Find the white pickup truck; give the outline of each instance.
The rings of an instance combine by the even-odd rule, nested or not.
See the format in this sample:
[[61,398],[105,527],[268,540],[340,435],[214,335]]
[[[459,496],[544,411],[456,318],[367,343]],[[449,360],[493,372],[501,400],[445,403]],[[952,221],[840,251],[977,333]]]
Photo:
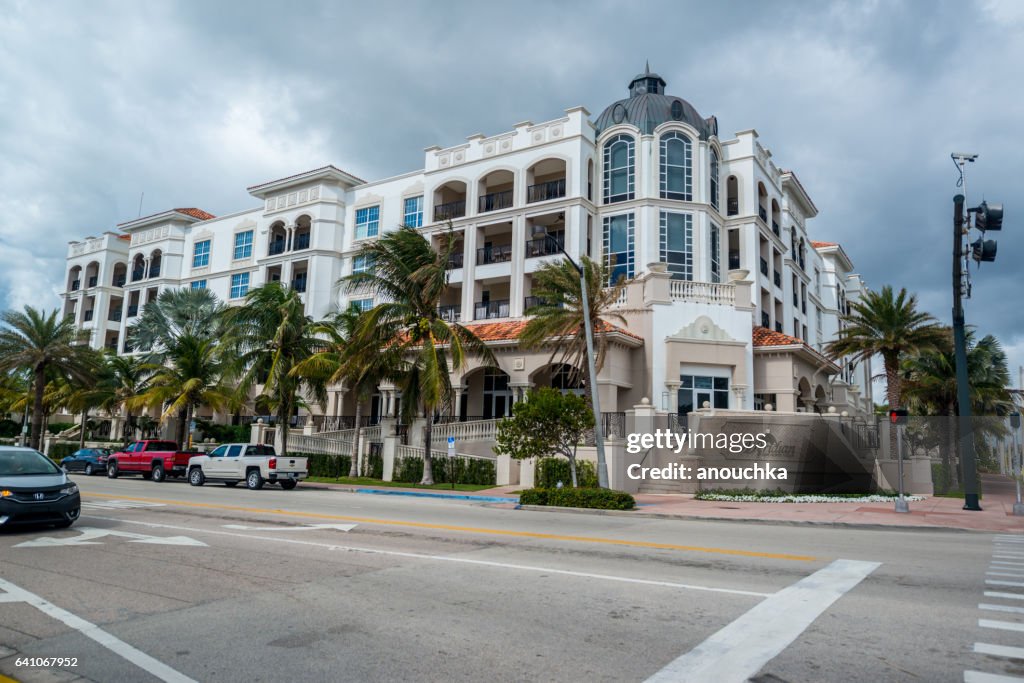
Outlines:
[[249,489],[256,490],[261,489],[265,483],[277,483],[285,490],[294,489],[300,480],[308,476],[307,457],[279,457],[272,446],[253,444],[232,443],[220,445],[208,454],[189,458],[187,479],[192,486],[201,486],[207,481],[220,481],[231,488],[243,480]]

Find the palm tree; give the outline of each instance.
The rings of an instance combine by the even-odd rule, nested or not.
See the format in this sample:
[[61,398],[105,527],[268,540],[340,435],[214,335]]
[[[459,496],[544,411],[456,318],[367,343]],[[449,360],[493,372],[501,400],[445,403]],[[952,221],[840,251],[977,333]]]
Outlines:
[[62,316],[56,308],[48,313],[26,305],[23,311],[5,311],[0,318],[4,325],[0,332],[0,371],[9,372],[23,370],[31,373],[33,402],[30,447],[39,449],[43,422],[44,404],[43,400],[49,372],[54,371],[78,381],[87,382],[93,369],[94,357],[84,342],[82,334],[76,329],[72,318]]
[[[129,432],[134,432],[134,411],[128,405],[129,400],[144,393],[153,374],[152,366],[137,357],[109,354],[105,360],[98,385],[101,394],[100,407],[112,416],[124,410],[126,415],[126,426]],[[111,434],[112,439],[118,435]]]
[[281,455],[287,455],[288,423],[301,400],[300,391],[306,387],[320,403],[326,402],[326,389],[323,383],[291,372],[296,366],[322,349],[323,341],[317,336],[313,319],[305,314],[303,301],[299,293],[274,281],[247,293],[244,305],[230,310],[225,318],[229,328],[228,344],[237,354],[244,371],[239,391],[246,392],[255,385],[263,386],[257,402],[275,410],[281,441]]
[[[910,295],[904,287],[896,295],[891,286],[887,285],[879,291],[867,290],[861,300],[850,304],[851,312],[841,318],[843,325],[835,339],[827,344],[825,350],[834,360],[846,357],[855,362],[869,360],[878,354],[882,357],[886,379],[888,406],[902,406],[902,378],[900,374],[900,361],[907,356],[940,347],[947,339],[948,333],[930,314],[917,310],[917,295]],[[897,453],[896,431],[890,428],[890,453]]]
[[358,476],[359,466],[362,403],[369,398],[382,381],[399,379],[402,362],[396,346],[376,335],[359,336],[361,310],[353,305],[347,310],[333,314],[316,326],[314,332],[327,339],[323,348],[295,366],[291,373],[328,385],[343,384],[355,397],[355,434],[349,472],[350,477]]
[[146,364],[142,370],[153,372],[146,388],[137,395],[123,399],[124,405],[130,410],[148,406],[158,410],[167,405],[160,419],[179,416],[178,439],[182,449],[186,447],[186,427],[194,417],[195,409],[203,405],[216,409],[235,406],[237,395],[231,382],[234,363],[215,340],[187,334],[177,339],[173,347],[166,352],[163,364]]
[[[572,381],[578,381],[586,376],[587,352],[580,274],[567,259],[546,262],[534,273],[532,292],[541,302],[525,311],[532,317],[518,338],[525,349],[540,347],[546,343],[554,343],[550,363],[564,363],[573,368]],[[610,267],[583,256],[581,260],[588,288],[589,313],[594,331],[595,369],[599,373],[607,356],[608,333],[613,327],[613,321],[626,326],[626,320],[621,311],[612,311],[628,283],[622,275],[610,286],[605,286],[610,280]]]
[[450,373],[462,370],[471,355],[479,356],[487,365],[496,366],[493,354],[472,331],[458,323],[444,320],[439,311],[440,302],[448,286],[448,261],[454,250],[454,240],[448,238],[440,251],[435,251],[427,240],[414,228],[403,226],[362,247],[361,254],[374,264],[372,269],[342,278],[350,291],[358,289],[372,292],[380,302],[362,317],[357,336],[366,339],[375,338],[389,340],[394,352],[406,361],[398,384],[402,394],[402,412],[409,419],[419,410],[425,418],[423,484],[433,484],[432,465],[432,422],[436,413],[451,414],[455,402]]

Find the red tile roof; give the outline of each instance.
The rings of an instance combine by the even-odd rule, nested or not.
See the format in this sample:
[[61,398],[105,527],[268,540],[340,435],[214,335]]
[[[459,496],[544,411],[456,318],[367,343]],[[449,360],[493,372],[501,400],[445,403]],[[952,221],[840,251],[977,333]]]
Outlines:
[[804,341],[798,338],[779,332],[763,327],[758,326],[753,329],[753,347],[804,345]]
[[[516,341],[527,324],[527,320],[510,321],[489,323],[469,323],[464,326],[474,333],[483,341]],[[637,340],[643,341],[642,337],[623,328],[602,321],[598,326],[598,332],[616,332]]]
[[811,241],[812,247],[817,249],[824,248],[834,247],[839,246],[838,243],[833,242]]
[[198,208],[191,207],[189,208],[177,208],[173,211],[180,213],[196,218],[203,221],[216,218],[216,216]]

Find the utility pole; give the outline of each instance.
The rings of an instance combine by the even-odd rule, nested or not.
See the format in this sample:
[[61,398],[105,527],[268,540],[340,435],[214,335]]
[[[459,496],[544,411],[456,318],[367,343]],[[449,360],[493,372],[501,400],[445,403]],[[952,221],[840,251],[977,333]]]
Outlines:
[[954,197],[953,226],[953,324],[957,389],[958,412],[961,464],[963,474],[965,501],[963,510],[981,511],[977,483],[976,459],[971,414],[970,387],[968,382],[965,321],[962,302],[963,294],[963,245],[965,232],[964,195],[958,194]]

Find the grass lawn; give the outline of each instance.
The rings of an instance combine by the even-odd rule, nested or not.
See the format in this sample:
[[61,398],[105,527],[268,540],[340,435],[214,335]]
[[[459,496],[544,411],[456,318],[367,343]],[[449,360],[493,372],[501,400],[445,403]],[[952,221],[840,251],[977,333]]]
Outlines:
[[[412,488],[445,491],[453,491],[452,485],[447,483],[425,486],[417,483],[391,482],[364,477],[339,477],[335,478],[310,476],[305,481],[320,483],[342,484],[355,486]],[[471,492],[492,488],[496,485],[485,485],[455,484],[454,490]]]

